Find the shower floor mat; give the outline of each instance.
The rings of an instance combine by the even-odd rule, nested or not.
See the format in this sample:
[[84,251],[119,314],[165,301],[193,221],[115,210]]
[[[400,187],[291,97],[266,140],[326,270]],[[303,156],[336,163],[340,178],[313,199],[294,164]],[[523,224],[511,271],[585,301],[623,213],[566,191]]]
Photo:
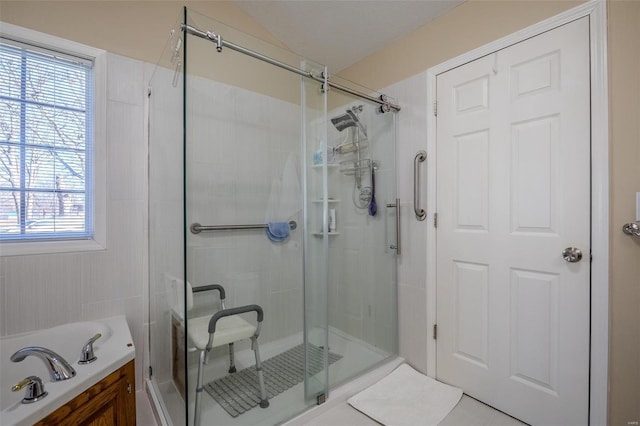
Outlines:
[[[226,412],[234,418],[258,405],[260,401],[258,380],[255,365],[208,383],[204,387],[207,392]],[[301,344],[295,347],[262,362],[266,391],[269,400],[292,387],[304,380],[304,346]],[[310,375],[314,375],[320,372],[323,366],[322,359],[322,348],[310,344],[309,357],[309,363]],[[341,355],[329,352],[329,366],[341,359]]]

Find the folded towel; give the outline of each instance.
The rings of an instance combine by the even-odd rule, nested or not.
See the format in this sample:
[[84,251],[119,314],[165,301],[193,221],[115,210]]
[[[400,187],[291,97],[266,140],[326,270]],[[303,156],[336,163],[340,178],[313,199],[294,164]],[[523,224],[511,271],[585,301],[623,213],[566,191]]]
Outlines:
[[282,242],[288,238],[291,230],[290,226],[288,222],[269,222],[266,229],[266,233],[269,239],[274,242]]

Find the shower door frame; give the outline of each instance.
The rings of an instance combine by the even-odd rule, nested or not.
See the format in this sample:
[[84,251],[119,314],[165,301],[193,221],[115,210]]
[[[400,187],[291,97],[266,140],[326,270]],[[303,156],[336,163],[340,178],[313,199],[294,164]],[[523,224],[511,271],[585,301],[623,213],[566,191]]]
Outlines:
[[[182,29],[184,34],[183,41],[183,54],[182,73],[183,99],[182,112],[183,126],[182,130],[183,146],[183,227],[183,264],[184,268],[183,275],[185,283],[189,279],[187,242],[189,235],[189,227],[187,211],[187,196],[188,192],[187,175],[187,157],[186,153],[188,140],[189,118],[187,111],[188,74],[187,63],[189,44],[187,39],[193,36],[210,41],[216,45],[218,53],[225,47],[301,76],[302,139],[301,146],[304,194],[303,192],[304,205],[303,212],[305,225],[303,258],[309,255],[308,243],[317,240],[311,236],[308,214],[307,174],[309,150],[305,126],[305,90],[310,81],[320,85],[324,100],[323,147],[326,153],[327,143],[327,93],[329,88],[363,99],[375,105],[382,114],[391,112],[394,117],[394,145],[397,138],[397,130],[395,113],[401,109],[384,95],[374,97],[329,80],[327,68],[322,71],[307,71],[289,65],[238,45],[210,31],[202,31],[189,24],[189,9],[185,6]],[[328,365],[329,350],[328,337],[329,333],[328,276],[328,265],[325,263],[323,276],[319,278],[320,282],[324,281],[324,289],[315,303],[324,296],[324,320],[324,370],[319,374],[325,377],[317,383],[323,384],[321,392],[319,386],[311,390],[309,383],[309,376],[305,373],[305,399],[317,397],[320,404],[328,397],[330,389]],[[324,235],[321,243],[328,263],[328,242],[327,227],[328,219],[327,164],[325,159],[322,178],[324,183],[322,219]],[[309,340],[309,320],[306,310],[308,296],[307,271],[307,261],[303,259],[303,272],[304,276],[303,293],[304,324],[303,328],[305,347]],[[195,396],[190,396],[192,387],[189,381],[189,362],[185,362],[184,369],[186,395],[186,404],[185,417],[188,425],[192,416],[189,409],[189,403]],[[397,355],[398,342],[396,332],[394,348]],[[189,359],[186,341],[184,359]],[[188,300],[186,285],[184,291],[184,302]],[[185,340],[187,337],[188,321],[185,321]],[[309,371],[307,361],[305,355],[305,371]],[[394,284],[397,285],[397,271]],[[397,194],[397,182],[394,190]]]

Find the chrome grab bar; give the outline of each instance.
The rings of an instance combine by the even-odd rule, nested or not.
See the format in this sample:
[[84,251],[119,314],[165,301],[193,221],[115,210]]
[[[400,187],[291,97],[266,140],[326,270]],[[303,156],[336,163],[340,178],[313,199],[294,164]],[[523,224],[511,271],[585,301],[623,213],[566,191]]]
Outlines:
[[[203,231],[216,231],[237,230],[260,229],[264,229],[268,227],[268,224],[258,224],[236,225],[228,225],[206,226],[202,225],[199,223],[194,223],[190,226],[190,230],[193,234],[197,234]],[[289,223],[291,230],[295,230],[297,227],[297,223],[294,221],[290,221]]]
[[427,155],[424,150],[420,150],[416,155],[414,159],[414,211],[417,221],[423,221],[426,217],[426,213],[424,209],[419,208],[420,200],[420,194],[419,163],[426,161]]
[[400,199],[396,198],[396,204],[387,204],[386,207],[389,208],[396,208],[396,230],[397,238],[396,245],[390,245],[389,248],[391,249],[395,249],[397,255],[401,255],[401,208]]

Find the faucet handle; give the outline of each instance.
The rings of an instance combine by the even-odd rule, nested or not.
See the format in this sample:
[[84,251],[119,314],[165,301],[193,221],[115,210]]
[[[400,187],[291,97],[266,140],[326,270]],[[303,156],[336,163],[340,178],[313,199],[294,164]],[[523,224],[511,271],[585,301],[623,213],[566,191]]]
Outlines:
[[40,378],[36,376],[29,376],[16,384],[12,387],[12,391],[15,392],[20,390],[28,386],[25,396],[21,402],[24,404],[32,403],[37,401],[43,398],[49,394],[44,390],[44,386]]
[[101,333],[98,333],[95,335],[86,342],[82,349],[81,358],[78,362],[80,364],[88,364],[96,360],[98,358],[94,355],[93,344],[94,342],[101,337],[102,337]]

